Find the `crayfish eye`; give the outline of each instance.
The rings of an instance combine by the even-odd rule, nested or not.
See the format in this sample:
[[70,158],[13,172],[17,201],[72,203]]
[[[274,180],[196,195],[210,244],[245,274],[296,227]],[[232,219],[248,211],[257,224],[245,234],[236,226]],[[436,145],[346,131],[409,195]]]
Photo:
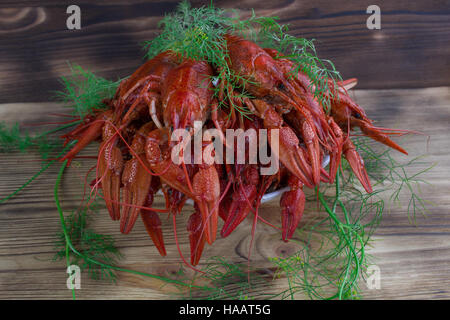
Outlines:
[[281,82],[277,85],[277,87],[280,91],[284,91],[286,89],[285,85]]
[[353,116],[357,119],[361,119],[362,117],[357,111]]

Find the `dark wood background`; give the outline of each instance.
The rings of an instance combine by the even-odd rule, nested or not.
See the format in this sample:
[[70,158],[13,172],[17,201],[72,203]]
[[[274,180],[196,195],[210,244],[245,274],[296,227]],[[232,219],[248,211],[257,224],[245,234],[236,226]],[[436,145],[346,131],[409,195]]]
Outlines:
[[[110,79],[127,76],[142,62],[143,53],[140,43],[153,38],[157,31],[157,24],[163,15],[176,7],[178,1],[151,1],[135,0],[67,1],[46,0],[42,1],[0,1],[0,103],[15,102],[48,101],[52,96],[52,91],[59,88],[58,77],[68,74],[67,60],[78,64]],[[278,16],[282,24],[291,24],[291,34],[316,40],[319,56],[333,61],[344,77],[356,77],[360,80],[358,88],[384,89],[441,86],[450,84],[450,0],[414,1],[405,0],[391,1],[384,0],[375,2],[381,7],[381,30],[370,30],[366,29],[367,7],[374,2],[370,0],[355,1],[289,0],[270,1],[252,0],[236,1],[215,1],[216,6],[240,9],[243,16],[248,16],[252,8],[260,15]],[[82,23],[81,30],[66,30],[66,7],[73,2],[81,7]],[[210,1],[191,1],[195,7]]]
[[[411,169],[416,172],[431,164],[437,165],[423,177],[430,183],[422,189],[424,198],[434,203],[427,218],[419,216],[416,225],[409,224],[404,207],[393,207],[386,211],[369,250],[381,270],[381,290],[369,290],[361,283],[364,297],[383,299],[450,299],[450,176],[450,138],[450,1],[377,1],[382,13],[381,30],[367,30],[365,9],[374,1],[273,1],[243,0],[239,1],[215,1],[217,6],[241,9],[246,16],[253,7],[259,15],[278,15],[283,23],[289,23],[293,34],[316,39],[319,57],[331,59],[344,77],[358,77],[359,83],[355,95],[356,101],[364,107],[370,116],[386,127],[417,130],[426,134],[409,136],[397,141],[411,154],[407,157],[397,154],[402,163],[425,153],[428,157]],[[163,14],[174,9],[178,1],[155,2],[134,0],[68,1],[0,1],[0,121],[25,124],[56,120],[47,114],[66,111],[60,103],[49,103],[55,90],[60,89],[58,78],[69,73],[67,61],[73,62],[111,79],[127,76],[142,63],[143,52],[139,43],[155,36],[157,24]],[[58,166],[53,166],[21,193],[0,207],[0,299],[28,298],[33,299],[72,298],[66,286],[65,262],[53,263],[55,233],[61,230],[53,197],[53,189]],[[171,277],[181,266],[170,221],[162,220],[168,256],[160,257],[151,243],[142,224],[138,222],[130,235],[122,235],[104,208],[94,219],[92,227],[99,233],[113,235],[124,257],[119,264],[125,268]],[[154,280],[120,272],[116,285],[89,279],[86,274],[82,274],[82,289],[77,291],[77,297],[84,299],[164,299],[173,296],[177,289]],[[16,189],[41,168],[36,154],[0,154],[0,198]],[[282,243],[279,233],[259,223],[251,263],[265,272],[268,280],[272,278],[273,270],[266,258],[291,254],[298,250],[294,242]],[[204,258],[220,255],[233,262],[246,263],[250,238],[251,220],[244,222],[230,237],[218,240],[205,248]],[[83,190],[83,176],[94,160],[84,160],[66,171],[61,188],[61,199],[66,210],[77,207]],[[82,12],[82,29],[77,31],[66,30],[66,6],[74,3],[80,5]],[[192,208],[185,208],[179,218],[179,234],[181,250],[187,255],[189,250],[185,225]],[[260,214],[275,224],[279,224],[279,204],[275,201],[261,207]],[[254,296],[287,288],[286,279],[278,279],[255,289]],[[308,204],[302,223],[315,216],[316,204]],[[83,155],[95,155],[96,145],[91,145]],[[41,127],[30,127],[35,130],[46,130]]]

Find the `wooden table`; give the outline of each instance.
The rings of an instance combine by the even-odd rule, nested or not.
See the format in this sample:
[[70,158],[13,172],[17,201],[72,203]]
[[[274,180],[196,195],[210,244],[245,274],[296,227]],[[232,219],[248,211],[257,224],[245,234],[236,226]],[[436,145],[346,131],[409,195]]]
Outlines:
[[[369,4],[353,1],[331,4],[320,1],[283,2],[279,7],[274,3],[238,1],[247,14],[250,7],[256,7],[257,13],[279,15],[284,23],[291,23],[294,34],[317,39],[320,56],[332,59],[344,77],[358,76],[361,89],[355,91],[356,101],[365,108],[370,116],[386,127],[417,130],[426,134],[408,136],[398,140],[410,153],[409,157],[398,156],[403,161],[425,153],[427,164],[437,163],[424,177],[430,184],[422,188],[424,198],[435,203],[427,218],[419,216],[415,226],[409,223],[404,209],[394,207],[385,214],[375,236],[371,252],[381,270],[381,290],[368,290],[362,282],[364,297],[370,299],[427,299],[450,298],[450,239],[449,200],[450,144],[448,132],[450,125],[450,54],[448,1],[436,1],[431,4],[421,4],[408,1],[380,1],[383,15],[382,30],[372,31],[365,30],[366,8]],[[51,90],[59,89],[58,77],[69,74],[65,60],[75,62],[103,76],[113,79],[130,74],[139,65],[142,54],[137,43],[153,37],[157,22],[162,14],[173,9],[175,2],[144,3],[134,1],[100,1],[94,5],[87,1],[79,1],[84,17],[81,31],[65,30],[65,6],[55,1],[28,1],[2,2],[0,8],[0,119],[10,123],[18,122],[26,124],[50,121],[49,113],[64,112],[64,107],[51,101]],[[59,166],[53,166],[16,197],[0,206],[0,299],[23,298],[35,299],[72,298],[66,286],[65,262],[53,262],[55,234],[61,229],[53,198],[54,183]],[[120,235],[118,224],[111,221],[104,208],[93,221],[92,227],[100,233],[113,235],[124,257],[120,265],[129,269],[169,276],[178,271],[181,262],[177,251],[170,221],[162,221],[168,255],[162,259],[152,245],[142,224],[138,223],[130,235]],[[85,273],[76,297],[83,299],[164,299],[173,296],[177,289],[160,281],[119,272],[117,284],[113,284],[90,280]],[[19,186],[40,169],[37,154],[0,154],[0,198]],[[283,243],[278,233],[263,225],[258,225],[251,263],[258,266],[267,265],[267,258],[294,252],[296,248],[292,243]],[[245,221],[234,234],[205,249],[205,257],[220,254],[231,261],[245,263],[250,239],[250,221]],[[79,203],[85,171],[93,164],[86,159],[67,171],[61,186],[61,196],[65,209],[73,208]],[[184,226],[190,209],[186,209],[178,220],[181,250],[188,256],[189,248]],[[277,222],[278,203],[269,203],[262,208],[261,214]],[[286,287],[285,280],[279,279],[260,288],[255,294]],[[96,146],[91,146],[84,154],[94,154]],[[222,6],[233,7],[228,1]]]
[[[448,132],[450,116],[450,87],[407,90],[359,90],[355,92],[356,100],[367,109],[368,113],[385,126],[418,130],[429,136],[415,135],[400,140],[402,145],[411,153],[404,160],[426,153],[427,164],[438,163],[424,178],[431,184],[422,189],[424,198],[435,203],[427,218],[418,215],[416,226],[409,223],[404,208],[393,208],[390,212],[386,211],[382,222],[375,235],[370,253],[376,258],[376,264],[381,268],[381,290],[369,290],[362,284],[365,298],[399,299],[404,298],[450,298],[450,276],[449,169],[450,162]],[[53,197],[53,189],[58,166],[53,166],[21,193],[0,207],[0,298],[71,298],[70,292],[66,288],[65,262],[53,262],[55,234],[61,229]],[[94,218],[92,227],[100,233],[113,235],[124,257],[120,265],[127,268],[167,276],[177,272],[181,263],[176,247],[170,220],[162,222],[168,253],[167,257],[160,257],[150,241],[142,224],[138,222],[130,235],[122,235],[118,230],[118,224],[110,220],[107,211],[103,208],[99,215]],[[161,299],[173,296],[177,289],[170,285],[162,287],[160,281],[119,272],[117,285],[93,280],[82,274],[82,289],[77,291],[77,297],[85,299],[105,298],[132,299]],[[35,154],[2,154],[0,161],[0,194],[5,195],[21,185],[40,168]],[[257,266],[270,266],[267,258],[296,252],[294,243],[283,243],[278,232],[260,224],[257,229],[251,264]],[[205,249],[204,257],[220,255],[231,261],[245,263],[250,239],[251,220],[247,219],[229,238],[219,238],[215,244]],[[38,122],[48,118],[47,113],[63,110],[60,105],[53,103],[19,103],[0,105],[0,117],[8,121]],[[84,172],[94,163],[91,161],[79,161],[77,166],[69,169],[64,177],[61,189],[61,196],[65,210],[76,207],[82,193]],[[188,236],[184,227],[191,208],[187,207],[178,220],[178,232],[181,248],[185,255],[189,254]],[[261,214],[275,223],[278,223],[278,203],[274,201],[263,206]],[[281,279],[275,281],[275,287],[267,285],[259,290],[274,290],[287,284]],[[397,112],[389,114],[390,107],[395,104]],[[96,151],[93,145],[85,154],[92,154]]]

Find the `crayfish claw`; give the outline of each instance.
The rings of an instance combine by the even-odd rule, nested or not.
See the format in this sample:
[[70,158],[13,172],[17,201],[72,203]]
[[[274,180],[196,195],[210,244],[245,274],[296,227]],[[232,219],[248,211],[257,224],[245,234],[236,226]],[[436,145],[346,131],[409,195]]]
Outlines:
[[148,233],[159,252],[161,256],[166,256],[166,252],[164,244],[163,236],[161,226],[161,221],[157,213],[151,210],[147,209],[141,209],[141,217],[145,227]]
[[321,182],[330,183],[331,179],[331,178],[328,172],[322,167],[320,169],[320,175],[321,173],[320,180]]
[[280,205],[282,209],[281,215],[282,221],[282,239],[286,242],[291,239],[302,217],[304,209],[305,203],[305,197],[304,193],[302,189],[303,185],[299,179],[292,175],[289,179],[290,190],[283,193],[280,201]]
[[344,135],[341,129],[338,125],[333,119],[333,118],[329,116],[328,121],[331,128],[335,137],[335,143],[334,147],[330,153],[329,168],[329,178],[330,178],[329,182],[330,184],[334,183],[335,178],[340,164],[342,153],[342,149],[344,141]]
[[350,165],[354,173],[364,188],[368,193],[372,193],[372,187],[367,173],[364,164],[363,160],[356,150],[354,145],[348,137],[345,140],[343,147],[343,153],[346,159]]
[[235,191],[232,196],[231,202],[229,205],[226,217],[223,227],[221,231],[221,236],[226,237],[234,231],[237,226],[247,217],[248,213],[252,210],[252,206],[257,194],[256,185],[245,185]]
[[220,186],[219,178],[215,166],[207,166],[206,168],[201,166],[198,172],[194,176],[192,185],[194,193],[194,199],[198,206],[202,216],[206,231],[206,239],[209,244],[211,244],[215,241],[216,237],[219,212]]
[[224,237],[228,236],[247,216],[252,209],[253,211],[254,202],[257,197],[257,186],[259,183],[259,172],[257,167],[253,165],[248,165],[242,170],[242,174],[239,174],[237,184],[231,197],[231,201],[227,207],[226,219],[220,234]]
[[[310,166],[307,162],[305,158],[306,154],[305,150],[299,146],[299,141],[297,137],[292,129],[288,127],[281,127],[279,130],[279,151],[277,155],[282,163],[290,172],[296,176],[307,186],[311,188],[315,185],[312,179],[312,171]],[[271,134],[269,140],[269,144],[270,142],[273,151],[272,143]]]
[[103,143],[100,148],[104,150],[102,154],[99,155],[98,165],[98,169],[100,176],[99,180],[101,183],[106,205],[112,219],[117,221],[120,217],[120,197],[121,177],[123,166],[123,161],[122,154],[119,148],[115,146],[110,146]]
[[201,214],[197,205],[195,205],[195,211],[189,218],[187,225],[187,230],[189,233],[190,246],[191,256],[191,265],[197,265],[201,257],[204,247],[206,241],[206,237],[202,227],[203,223],[202,214]]
[[312,173],[311,171],[312,178],[312,182],[317,186],[320,182],[320,167],[321,169],[320,155],[319,142],[317,136],[312,128],[308,122],[304,121],[302,127],[302,131],[303,139],[305,143],[311,165]]
[[123,190],[123,195],[122,214],[120,224],[120,231],[125,234],[129,233],[134,225],[140,211],[145,202],[149,191],[152,178],[151,174],[146,170],[149,170],[143,166],[149,167],[144,157],[141,160],[143,164],[142,165],[136,157],[126,162],[122,176]]

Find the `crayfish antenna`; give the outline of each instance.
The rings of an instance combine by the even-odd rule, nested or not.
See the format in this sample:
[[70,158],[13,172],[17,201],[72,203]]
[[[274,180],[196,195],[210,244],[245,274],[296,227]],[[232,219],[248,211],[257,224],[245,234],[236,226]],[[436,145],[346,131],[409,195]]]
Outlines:
[[322,182],[331,183],[333,182],[330,182],[331,180],[329,173],[322,167],[320,169],[320,175],[321,173],[320,180]]

